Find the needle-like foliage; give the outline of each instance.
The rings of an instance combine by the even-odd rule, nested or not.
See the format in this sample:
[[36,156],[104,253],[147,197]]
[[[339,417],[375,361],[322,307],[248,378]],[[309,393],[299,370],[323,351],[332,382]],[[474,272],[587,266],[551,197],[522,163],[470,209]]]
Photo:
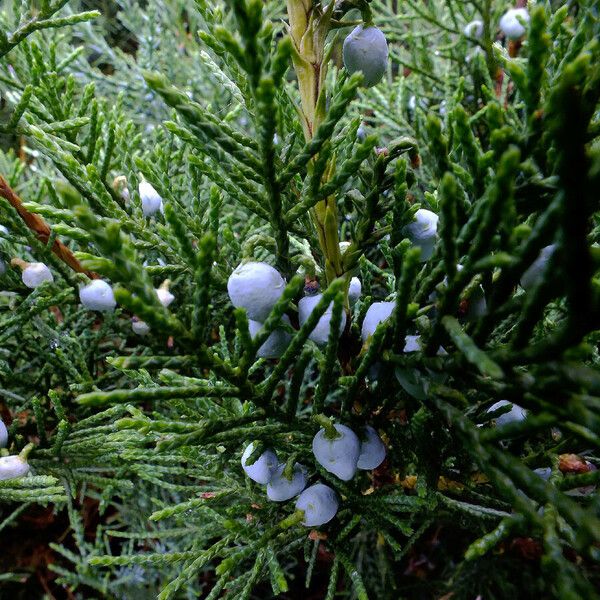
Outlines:
[[[5,455],[28,451],[29,476],[0,481],[0,530],[14,529],[36,503],[69,517],[70,534],[49,540],[57,584],[83,598],[297,598],[306,584],[318,598],[424,598],[598,597],[600,398],[600,250],[600,25],[595,1],[531,3],[523,38],[508,41],[497,26],[508,5],[500,1],[291,0],[118,0],[101,13],[75,0],[6,1],[0,8],[0,223],[0,411],[10,436]],[[271,447],[290,476],[297,461],[306,467],[309,485],[321,481],[335,490],[340,507],[333,521],[308,529],[294,501],[274,502],[241,470],[240,455],[251,441],[256,444],[248,465]],[[380,467],[343,482],[316,460],[310,443],[321,427],[335,439],[334,423],[348,425],[361,437],[364,425],[375,427],[387,449]],[[231,304],[227,282],[239,263],[267,262],[285,278],[285,288],[253,338],[247,312]],[[390,45],[387,71],[379,85],[365,89],[361,72],[349,75],[342,62],[342,39],[361,22],[381,29]],[[95,278],[110,282],[118,308],[96,313],[82,305],[78,290]],[[431,258],[411,232],[421,208],[439,217]],[[54,278],[31,290],[22,282],[21,269],[38,261],[48,266]],[[361,329],[369,306],[380,301],[394,302],[388,317],[366,334]],[[317,290],[323,294],[308,317],[299,319],[299,301]],[[260,353],[277,334],[287,341],[277,359]],[[147,211],[147,183],[160,195],[160,210]],[[361,298],[349,300],[352,277],[362,283]],[[315,343],[324,319],[331,323],[324,344]],[[97,507],[92,532],[84,506]]]

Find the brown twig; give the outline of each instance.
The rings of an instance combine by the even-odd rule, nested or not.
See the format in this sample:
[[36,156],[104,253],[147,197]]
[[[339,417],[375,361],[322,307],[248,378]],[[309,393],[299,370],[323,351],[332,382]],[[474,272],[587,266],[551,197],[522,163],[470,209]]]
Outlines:
[[[39,241],[47,245],[51,235],[51,229],[42,217],[28,211],[24,206],[22,201],[10,186],[6,180],[0,174],[0,196],[4,198],[13,206],[30,230],[34,232]],[[61,260],[76,272],[85,274],[92,279],[99,278],[98,274],[85,269],[74,255],[70,249],[57,239],[55,239],[52,246],[51,251]]]

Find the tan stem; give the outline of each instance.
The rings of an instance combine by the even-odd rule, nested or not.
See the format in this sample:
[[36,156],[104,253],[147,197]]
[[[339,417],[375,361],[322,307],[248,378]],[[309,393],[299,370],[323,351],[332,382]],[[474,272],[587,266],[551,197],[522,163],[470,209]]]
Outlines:
[[[322,19],[323,15],[315,13],[310,0],[287,0],[289,23],[289,32],[295,47],[293,62],[297,76],[301,101],[301,116],[306,141],[310,141],[324,118],[324,108],[320,98],[326,73],[326,61],[324,57],[325,41],[330,24],[328,12],[327,19]],[[328,282],[343,274],[341,267],[341,255],[339,249],[339,235],[336,226],[331,228],[331,219],[337,220],[337,208],[334,195],[319,202],[311,212],[318,234],[319,243],[325,259],[326,274]],[[334,161],[329,166],[323,177],[324,181],[328,180],[334,168]],[[326,227],[326,215],[330,221]]]
[[23,271],[32,264],[20,258],[16,257],[12,258],[10,264],[14,267],[18,267]]

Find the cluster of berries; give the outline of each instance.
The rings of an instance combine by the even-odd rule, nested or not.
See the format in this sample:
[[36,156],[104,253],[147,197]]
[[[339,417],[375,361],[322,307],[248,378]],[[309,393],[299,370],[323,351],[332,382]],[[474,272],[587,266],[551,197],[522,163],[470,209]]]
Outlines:
[[[80,303],[89,310],[104,312],[113,312],[117,305],[112,286],[107,282],[100,279],[93,279],[87,284],[82,286],[79,290]],[[31,289],[35,289],[47,282],[54,283],[54,277],[48,266],[41,262],[28,262],[18,258],[13,258],[10,265],[21,268],[21,278],[24,285]],[[149,183],[142,181],[139,186],[139,190],[142,203],[142,209],[145,216],[150,216],[162,208],[162,200],[154,188]],[[175,300],[175,296],[169,291],[169,282],[167,279],[160,287],[155,290],[159,302],[166,308]],[[132,319],[132,331],[141,336],[148,334],[150,330],[149,326],[134,315]],[[2,261],[0,275],[6,270]],[[8,233],[5,227],[0,226],[2,233]]]
[[[349,74],[359,72],[363,73],[363,85],[368,88],[376,85],[382,78],[387,70],[389,50],[385,36],[381,30],[371,24],[360,24],[345,38],[343,46],[343,57],[344,65]],[[514,8],[507,11],[499,21],[499,27],[502,33],[510,40],[520,40],[525,34],[530,18],[527,8]],[[464,27],[464,35],[474,38],[479,38],[483,35],[484,25],[481,20],[473,20]]]
[[[276,502],[283,502],[298,496],[295,509],[304,511],[303,525],[311,527],[323,525],[333,519],[339,508],[339,497],[332,488],[322,483],[317,483],[307,488],[308,478],[308,470],[301,464],[295,463],[290,473],[285,464],[279,463],[276,453],[268,448],[252,463],[248,462],[256,447],[254,441],[245,448],[241,460],[242,467],[248,477],[259,484],[266,485],[267,499]],[[313,437],[312,446],[314,457],[320,465],[343,481],[347,481],[353,478],[358,469],[369,470],[376,468],[384,461],[386,453],[385,447],[376,431],[370,425],[364,428],[365,439],[361,442],[354,432],[345,425],[334,425],[335,434],[322,429]]]
[[[526,32],[526,28],[529,22],[530,18],[527,8],[511,8],[501,18],[499,22],[499,27],[502,33],[510,40],[518,40],[522,38]],[[467,36],[478,39],[482,37],[484,29],[484,23],[480,20],[473,20],[466,25],[463,33]]]

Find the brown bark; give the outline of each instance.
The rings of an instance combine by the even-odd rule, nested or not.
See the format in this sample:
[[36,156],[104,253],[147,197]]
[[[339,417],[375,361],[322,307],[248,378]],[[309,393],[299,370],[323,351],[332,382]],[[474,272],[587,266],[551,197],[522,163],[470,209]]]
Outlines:
[[[51,233],[51,229],[42,217],[28,211],[24,206],[22,201],[10,186],[6,180],[0,174],[0,196],[6,199],[15,209],[24,222],[42,243],[47,244],[50,238]],[[52,246],[51,251],[60,259],[76,272],[84,274],[93,279],[100,278],[97,274],[84,268],[69,248],[57,239],[55,239]]]

